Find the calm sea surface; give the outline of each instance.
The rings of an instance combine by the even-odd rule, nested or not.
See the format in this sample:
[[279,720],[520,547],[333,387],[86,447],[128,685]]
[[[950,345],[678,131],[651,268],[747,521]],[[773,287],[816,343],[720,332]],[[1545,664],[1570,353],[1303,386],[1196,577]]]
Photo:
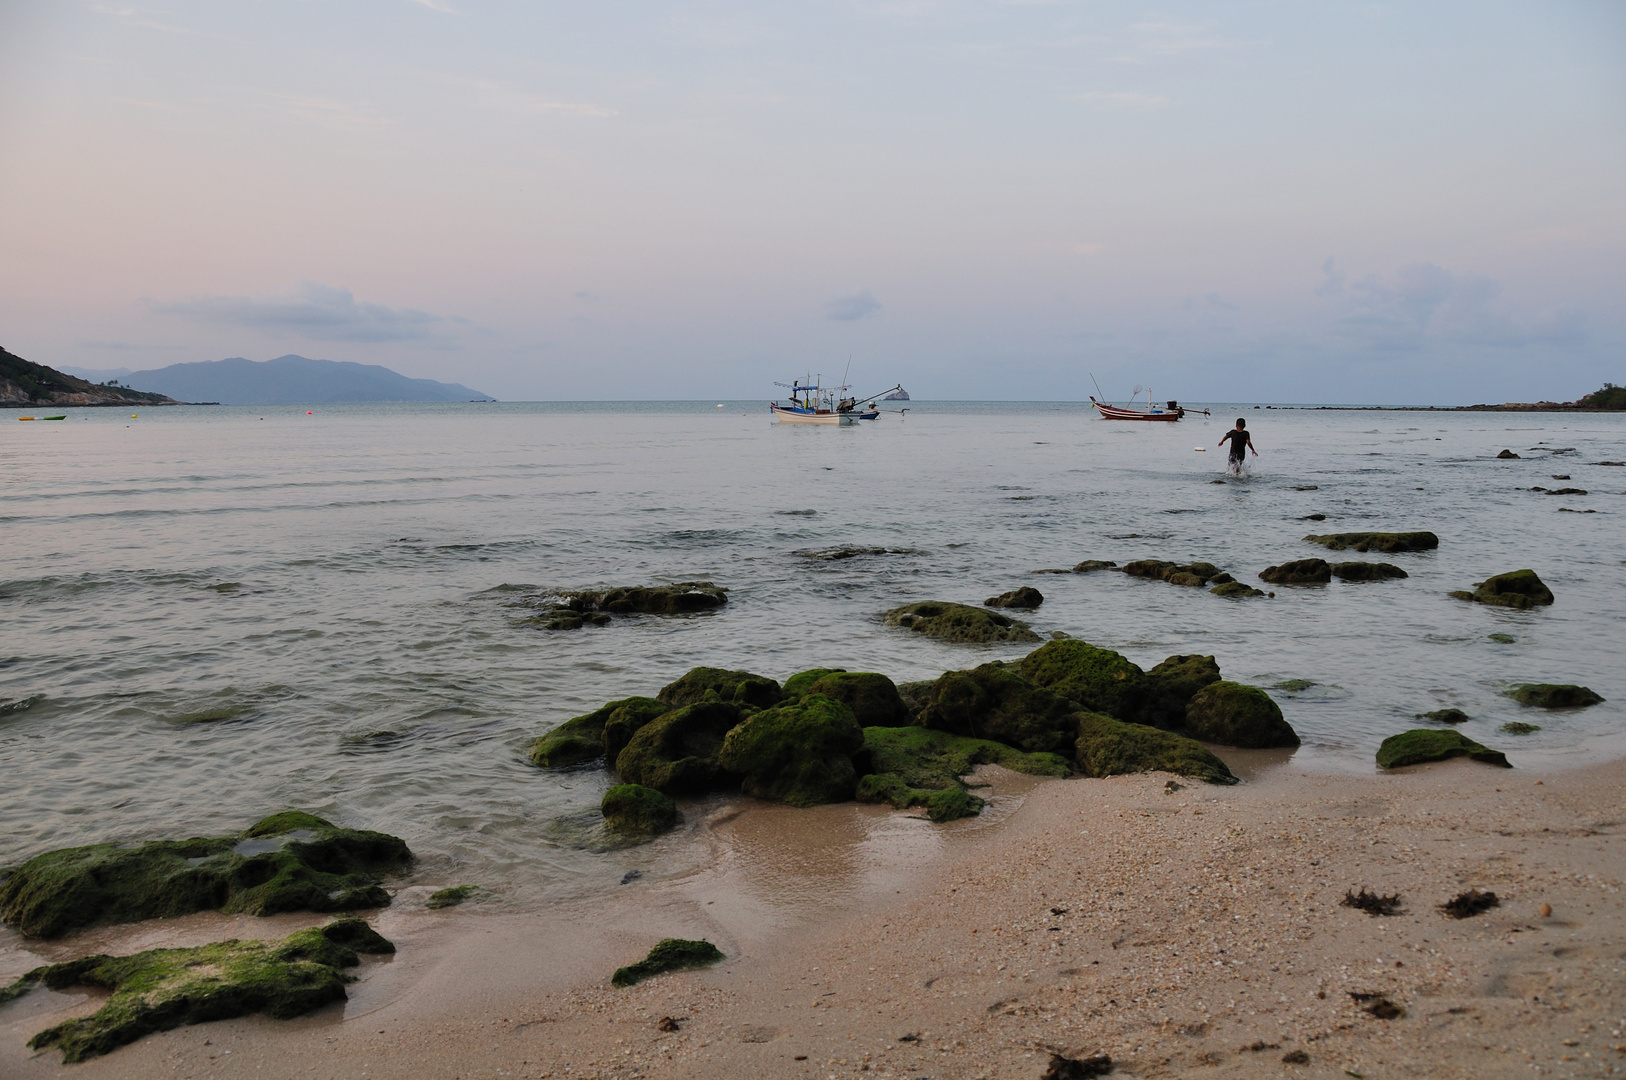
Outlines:
[[[882,626],[879,611],[921,598],[971,602],[1028,583],[1047,596],[1031,624],[1120,650],[1145,667],[1173,653],[1214,653],[1227,677],[1263,685],[1311,679],[1308,690],[1272,690],[1306,743],[1293,760],[1303,769],[1370,771],[1376,745],[1422,712],[1454,704],[1474,717],[1463,730],[1525,765],[1548,767],[1626,753],[1626,470],[1593,463],[1626,460],[1626,417],[1247,409],[1261,456],[1248,479],[1218,483],[1226,457],[1214,445],[1240,407],[1170,425],[1099,422],[1076,404],[923,404],[852,429],[774,427],[761,403],[710,403],[268,407],[68,410],[68,421],[24,423],[0,412],[0,866],[50,848],[103,840],[234,832],[269,811],[298,806],[406,837],[437,876],[486,882],[541,896],[580,893],[606,880],[605,856],[580,846],[609,774],[539,772],[523,758],[531,738],[610,699],[652,692],[696,664],[751,669],[780,679],[813,665],[879,670],[902,682],[1025,652],[1025,647],[946,645]],[[1250,583],[1266,565],[1327,553],[1300,538],[1308,532],[1415,529],[1439,533],[1439,551],[1387,557],[1412,575],[1401,581],[1276,590],[1275,599],[1235,600],[1113,573],[1033,576],[1089,558],[1210,560]],[[710,580],[732,590],[719,612],[552,633],[524,624],[519,589]],[[1522,613],[1461,603],[1445,595],[1490,574],[1532,566],[1558,595],[1554,607]],[[1548,714],[1519,708],[1500,692],[1516,681],[1583,682],[1610,700],[1587,711]],[[902,550],[831,562],[797,554],[844,544]],[[1534,736],[1499,732],[1513,718],[1542,724]],[[1544,495],[1532,486],[1585,488],[1587,495]]]

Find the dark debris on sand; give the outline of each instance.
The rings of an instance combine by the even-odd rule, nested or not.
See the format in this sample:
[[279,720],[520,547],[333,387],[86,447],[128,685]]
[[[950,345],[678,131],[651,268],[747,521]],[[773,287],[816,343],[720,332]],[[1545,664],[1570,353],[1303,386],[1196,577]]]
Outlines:
[[1397,1019],[1405,1016],[1405,1009],[1389,1000],[1385,994],[1349,991],[1349,995],[1362,1010],[1375,1018],[1384,1020]]
[[1500,904],[1499,899],[1494,892],[1470,889],[1439,905],[1440,912],[1451,918],[1460,919],[1474,917]]
[[1113,1071],[1114,1065],[1110,1056],[1104,1054],[1082,1059],[1074,1059],[1053,1053],[1046,1071],[1041,1075],[1040,1080],[1086,1080],[1090,1078],[1107,1075]]
[[1366,912],[1373,917],[1392,915],[1400,912],[1402,905],[1399,893],[1387,896],[1372,892],[1363,886],[1359,893],[1347,890],[1345,896],[1340,902],[1340,906],[1355,908]]

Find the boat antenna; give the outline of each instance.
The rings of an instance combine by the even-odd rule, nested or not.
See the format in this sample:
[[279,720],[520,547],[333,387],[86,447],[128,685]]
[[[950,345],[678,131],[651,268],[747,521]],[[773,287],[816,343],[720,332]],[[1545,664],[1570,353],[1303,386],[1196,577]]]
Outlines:
[[841,389],[845,391],[848,387],[848,383],[847,380],[850,373],[850,369],[852,358],[852,353],[849,353],[849,356],[846,367],[844,371],[843,381]]
[[1094,376],[1093,377],[1093,371],[1090,376],[1097,391],[1101,396],[1101,400],[1105,402],[1105,396]]

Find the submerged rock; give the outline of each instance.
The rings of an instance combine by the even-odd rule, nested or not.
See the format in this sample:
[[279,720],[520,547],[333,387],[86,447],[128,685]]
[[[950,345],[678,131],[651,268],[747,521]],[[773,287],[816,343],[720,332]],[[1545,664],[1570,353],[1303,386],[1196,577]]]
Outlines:
[[1416,729],[1386,738],[1377,750],[1376,761],[1381,768],[1389,769],[1444,760],[1455,757],[1465,756],[1474,760],[1503,767],[1512,767],[1502,752],[1491,750],[1452,729]]
[[1522,705],[1549,709],[1582,708],[1604,702],[1604,698],[1587,687],[1571,684],[1522,684],[1508,691],[1507,695]]
[[1541,730],[1541,726],[1525,722],[1511,721],[1501,725],[1499,729],[1505,733],[1517,735],[1531,734]]
[[1123,566],[1123,572],[1131,576],[1150,578],[1161,580],[1174,584],[1193,587],[1200,586],[1222,575],[1222,571],[1212,563],[1200,562],[1181,564],[1151,559],[1133,561]]
[[1145,674],[1145,695],[1141,711],[1136,720],[1165,729],[1180,728],[1186,726],[1188,705],[1196,694],[1204,688],[1220,681],[1222,677],[1215,658],[1211,655],[1175,655],[1167,658]]
[[651,837],[674,828],[681,820],[681,815],[672,800],[657,790],[637,784],[627,783],[613,786],[606,791],[601,801],[601,809],[606,827],[610,832],[623,837]]
[[1208,684],[1193,696],[1186,710],[1186,726],[1188,734],[1202,741],[1243,748],[1299,747],[1300,739],[1284,718],[1279,706],[1268,694],[1256,687],[1225,681]]
[[1321,584],[1331,581],[1332,572],[1328,563],[1324,560],[1316,558],[1295,561],[1269,567],[1258,575],[1261,580],[1274,584]]
[[868,672],[828,672],[809,685],[804,693],[822,695],[842,703],[850,709],[861,727],[882,726],[902,726],[912,723],[913,711],[899,693],[899,688],[885,675]]
[[776,704],[782,697],[781,687],[773,679],[743,671],[698,666],[661,689],[656,696],[659,701],[673,707],[715,701],[730,703],[742,707],[765,708]]
[[1470,719],[1469,715],[1459,708],[1450,707],[1416,715],[1417,719],[1424,719],[1440,723],[1453,724],[1464,723]]
[[391,954],[396,948],[359,918],[346,918],[323,927],[300,930],[278,942],[230,940],[191,948],[157,949],[121,957],[98,955],[36,968],[13,983],[9,997],[38,984],[57,991],[79,986],[110,990],[110,996],[93,1015],[71,1019],[41,1031],[28,1041],[30,1049],[60,1048],[64,1064],[74,1064],[110,1052],[145,1035],[181,1026],[262,1013],[280,1020],[302,1015],[347,997],[344,987],[349,980],[340,969],[359,964],[358,953]]
[[237,837],[154,841],[134,845],[102,844],[53,851],[32,858],[0,881],[0,919],[28,936],[51,938],[83,926],[178,916],[206,910],[257,915],[303,910],[331,912],[387,906],[391,897],[379,884],[379,875],[406,868],[413,857],[403,840],[383,833],[340,828],[305,812],[288,811],[266,818]]
[[617,969],[612,976],[611,985],[617,987],[629,987],[647,978],[669,971],[707,966],[725,959],[724,954],[708,941],[667,938],[656,944],[645,959],[635,964]]
[[1209,590],[1213,595],[1225,597],[1251,597],[1266,596],[1266,592],[1237,581],[1231,581],[1217,585]]
[[1380,562],[1350,561],[1331,564],[1331,574],[1345,581],[1367,581],[1406,578],[1410,576],[1401,568],[1392,564]]
[[[937,680],[920,715],[922,726],[972,738],[994,739],[1029,752],[1067,753],[1074,736],[1077,705],[1024,679],[1015,665],[993,662],[971,670],[947,672]],[[1047,648],[1072,642],[1052,642]]]
[[[633,729],[662,712],[667,711],[669,706],[649,698],[629,698],[608,703],[593,712],[567,721],[547,734],[533,741],[528,752],[532,764],[548,768],[564,768],[586,763],[606,755],[605,727],[619,712],[623,721],[634,715],[642,717]],[[624,738],[619,739],[614,752],[618,753],[633,732],[627,731]]]
[[1503,449],[1500,453],[1495,456],[1499,459],[1520,459],[1521,455],[1513,452],[1509,449]]
[[1125,722],[1097,713],[1080,714],[1075,749],[1076,768],[1086,776],[1097,777],[1155,771],[1165,771],[1218,784],[1236,784],[1236,778],[1219,758],[1196,740],[1146,725]]
[[972,643],[983,643],[1009,641],[1022,642],[1036,642],[1042,640],[1027,624],[987,609],[956,603],[928,601],[904,605],[883,613],[884,623],[943,640]]
[[1026,656],[1020,663],[1021,675],[1031,683],[1078,704],[1085,709],[1127,719],[1138,719],[1142,714],[1148,694],[1144,671],[1120,654],[1073,638],[1049,642]]
[[710,582],[683,582],[656,586],[627,586],[598,590],[582,590],[548,594],[525,603],[531,606],[543,606],[543,613],[537,617],[538,624],[548,629],[577,629],[585,625],[605,625],[612,621],[611,615],[652,614],[684,614],[714,609],[727,603],[727,589]]
[[482,891],[479,885],[472,884],[465,884],[438,890],[431,894],[426,903],[426,907],[437,910],[459,905],[471,897]]
[[722,784],[727,777],[718,759],[725,735],[745,717],[740,708],[729,702],[711,701],[679,707],[656,717],[637,731],[615,760],[615,771],[624,784],[637,784],[654,789],[666,795],[697,794]]
[[1494,576],[1476,584],[1472,592],[1458,591],[1450,593],[1453,597],[1489,605],[1525,609],[1535,606],[1550,605],[1554,602],[1554,596],[1532,569],[1523,569]]
[[1108,560],[1084,560],[1075,565],[1072,569],[1072,573],[1087,573],[1116,568],[1118,563]]
[[1304,539],[1309,542],[1316,543],[1333,550],[1352,549],[1363,553],[1369,551],[1383,553],[1406,552],[1432,550],[1438,548],[1439,542],[1437,535],[1428,531],[1399,533],[1363,532],[1315,535],[1307,535]]
[[742,790],[748,795],[802,807],[849,800],[853,797],[858,777],[851,757],[864,747],[864,732],[846,705],[814,692],[793,705],[789,703],[753,713],[726,734],[718,758],[723,769],[742,777]]
[[1027,586],[1023,586],[983,601],[985,606],[1000,608],[1037,609],[1043,602],[1043,594],[1037,589]]

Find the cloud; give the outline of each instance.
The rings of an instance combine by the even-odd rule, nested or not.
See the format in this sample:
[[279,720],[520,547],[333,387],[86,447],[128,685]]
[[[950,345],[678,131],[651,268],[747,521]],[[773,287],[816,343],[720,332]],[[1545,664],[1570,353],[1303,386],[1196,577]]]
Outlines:
[[449,14],[457,14],[458,12],[454,9],[440,0],[410,0],[412,2],[434,11]]
[[314,341],[376,343],[430,340],[441,335],[446,318],[416,309],[394,309],[376,303],[357,303],[350,290],[304,281],[287,293],[258,297],[202,297],[173,302],[153,302],[149,305],[158,313],[176,316],[190,321],[268,331],[274,336],[294,335]]
[[881,309],[882,305],[873,295],[869,289],[865,288],[853,294],[837,296],[826,302],[824,306],[825,318],[838,321],[855,321],[871,317]]
[[273,93],[271,108],[278,112],[333,129],[353,131],[377,127],[391,123],[390,119],[364,104],[357,104],[325,98]]
[[1314,291],[1317,296],[1336,296],[1342,293],[1347,275],[1341,270],[1337,268],[1333,257],[1329,257],[1323,265],[1323,281]]
[[1405,265],[1388,281],[1372,273],[1343,289],[1344,275],[1329,262],[1323,267],[1325,280],[1316,294],[1336,298],[1340,313],[1334,324],[1335,332],[1385,351],[1410,351],[1433,341],[1507,347],[1578,342],[1586,336],[1586,314],[1574,309],[1529,310],[1505,298],[1501,282],[1477,273],[1458,274],[1430,262]]
[[1167,96],[1126,91],[1112,92],[1093,91],[1079,95],[1079,100],[1099,111],[1112,111],[1126,109],[1137,109],[1156,110],[1180,104]]

